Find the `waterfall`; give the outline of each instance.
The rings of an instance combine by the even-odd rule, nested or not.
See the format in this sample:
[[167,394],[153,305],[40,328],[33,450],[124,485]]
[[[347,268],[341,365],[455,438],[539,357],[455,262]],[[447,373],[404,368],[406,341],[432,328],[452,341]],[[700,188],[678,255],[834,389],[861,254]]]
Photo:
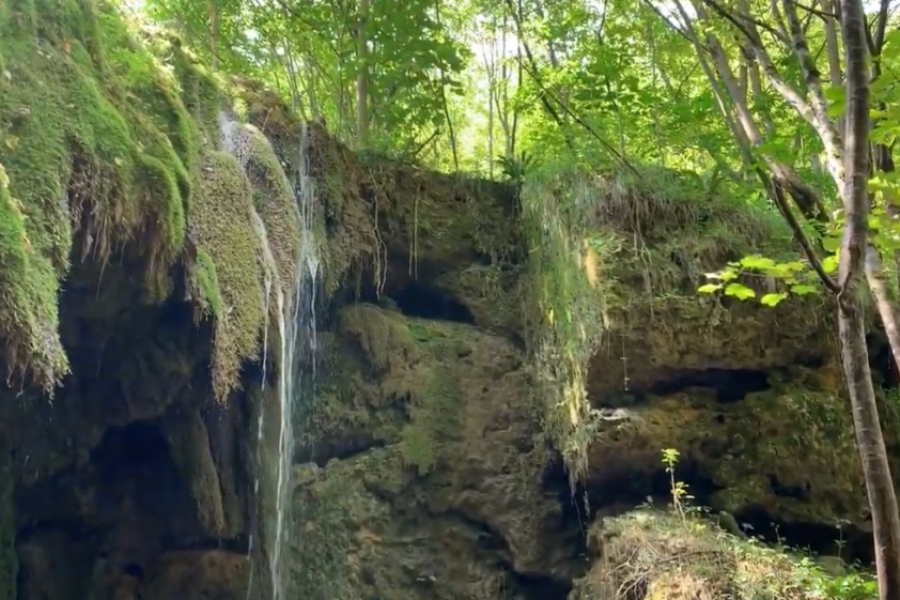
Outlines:
[[[254,496],[259,499],[262,493],[260,475],[274,470],[274,510],[263,516],[265,534],[264,543],[268,561],[272,600],[286,600],[285,556],[291,520],[290,505],[293,485],[292,472],[295,438],[293,425],[294,409],[297,404],[314,398],[316,381],[315,356],[317,348],[316,325],[316,293],[319,282],[320,261],[314,232],[316,192],[315,183],[309,173],[309,140],[307,128],[304,124],[298,150],[296,181],[293,186],[284,174],[284,186],[293,190],[297,205],[300,229],[296,247],[293,289],[286,290],[271,249],[264,222],[254,210],[254,223],[264,253],[266,325],[264,336],[263,387],[265,383],[268,337],[269,301],[274,290],[280,342],[280,362],[276,406],[278,417],[277,445],[273,457],[264,451],[268,444],[266,422],[267,407],[261,408],[257,424],[258,471],[255,480]],[[235,156],[246,171],[254,151],[253,135],[262,135],[257,131],[220,114],[220,125],[224,150]],[[251,561],[251,580],[248,586],[248,600],[251,596],[253,569]],[[252,553],[254,540],[251,535],[248,556]]]

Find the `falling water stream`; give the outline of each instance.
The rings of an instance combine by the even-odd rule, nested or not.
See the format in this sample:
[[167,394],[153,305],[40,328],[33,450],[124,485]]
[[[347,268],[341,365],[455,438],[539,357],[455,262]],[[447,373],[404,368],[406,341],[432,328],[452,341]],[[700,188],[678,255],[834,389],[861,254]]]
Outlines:
[[[309,141],[307,129],[304,125],[298,150],[298,169],[294,186],[285,176],[285,185],[294,190],[299,215],[300,231],[296,249],[296,269],[292,280],[294,289],[286,290],[272,253],[264,222],[254,210],[254,225],[263,249],[265,268],[265,302],[266,314],[264,353],[268,352],[268,321],[270,313],[270,300],[274,294],[280,346],[280,361],[277,396],[278,431],[276,456],[269,456],[264,450],[270,440],[266,440],[266,407],[260,410],[257,425],[257,456],[259,461],[255,482],[254,498],[261,498],[260,475],[263,471],[276,470],[273,514],[261,515],[264,524],[272,600],[285,600],[287,582],[284,571],[284,557],[289,535],[293,453],[295,446],[293,423],[294,409],[299,402],[312,398],[315,394],[316,300],[320,262],[314,235],[316,186],[309,172]],[[235,157],[246,170],[254,148],[251,129],[222,115],[220,121],[224,149]],[[248,585],[248,599],[252,596],[253,562],[251,562],[251,579]],[[266,385],[266,354],[264,354],[262,385]],[[255,540],[251,535],[247,558],[251,558]]]

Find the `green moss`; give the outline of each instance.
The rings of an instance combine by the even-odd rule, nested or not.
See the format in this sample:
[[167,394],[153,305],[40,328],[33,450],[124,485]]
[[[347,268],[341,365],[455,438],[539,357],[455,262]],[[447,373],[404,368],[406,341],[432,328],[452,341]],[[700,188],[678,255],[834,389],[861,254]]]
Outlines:
[[4,58],[0,99],[0,137],[8,183],[1,206],[4,229],[0,239],[0,280],[4,281],[0,320],[14,368],[22,372],[30,368],[39,381],[50,389],[68,369],[57,331],[58,280],[68,272],[73,240],[72,222],[83,232],[80,254],[105,261],[114,250],[136,239],[142,248],[149,284],[159,280],[179,252],[185,235],[187,207],[191,199],[202,140],[190,110],[211,112],[216,87],[210,78],[197,71],[174,79],[144,43],[131,33],[120,15],[108,5],[87,0],[14,0],[0,4],[0,53]]
[[403,427],[399,448],[405,464],[415,467],[420,475],[428,475],[456,439],[462,426],[463,401],[455,374],[447,365],[460,358],[462,341],[454,335],[452,330],[439,324],[425,321],[410,321],[409,329],[422,347],[422,353],[430,357],[416,373],[416,382],[412,387],[412,399],[409,422]]
[[366,360],[378,374],[391,373],[395,376],[406,370],[418,360],[419,352],[406,321],[401,314],[381,310],[371,305],[358,305],[341,312],[340,327],[341,331],[355,339]]
[[353,597],[352,591],[358,589],[362,575],[360,549],[379,541],[378,539],[366,539],[366,534],[377,537],[376,531],[394,517],[388,503],[380,499],[386,495],[396,495],[404,486],[403,469],[397,452],[391,448],[382,448],[369,451],[350,460],[329,462],[324,471],[309,466],[300,473],[300,482],[295,499],[294,517],[299,534],[291,537],[292,559],[289,563],[292,590],[312,600],[324,600]]
[[[861,523],[867,510],[865,486],[853,435],[853,424],[847,403],[831,391],[811,391],[807,389],[777,389],[773,391],[750,394],[743,402],[747,406],[730,420],[733,430],[728,436],[729,449],[725,460],[714,461],[709,457],[715,483],[725,489],[713,498],[719,507],[732,511],[757,502],[785,518],[805,522],[837,523],[846,517]],[[780,497],[773,495],[769,479],[772,475],[786,488],[805,489],[821,500],[813,503],[788,496]]]
[[263,323],[263,299],[261,251],[260,241],[255,232],[252,217],[252,188],[234,156],[220,152],[209,152],[202,161],[203,183],[191,206],[191,220],[195,228],[199,245],[206,251],[214,264],[219,290],[221,308],[216,323],[215,349],[212,363],[214,386],[217,397],[224,398],[235,385],[242,360],[255,356]]
[[37,252],[29,237],[26,227],[26,216],[23,205],[9,193],[6,171],[0,164],[0,259],[3,265],[0,269],[0,330],[5,338],[7,364],[24,372],[26,365],[32,364],[48,385],[58,380],[67,370],[67,360],[58,337],[56,326],[58,319],[56,296],[58,285],[57,274],[48,257]]
[[297,249],[300,237],[299,215],[293,191],[285,173],[270,143],[260,131],[251,125],[235,123],[229,123],[225,134],[224,147],[236,156],[244,168],[253,188],[253,196],[255,208],[265,226],[270,247],[284,286],[292,290],[295,275]]
[[204,298],[212,315],[217,317],[222,315],[223,301],[220,290],[214,261],[207,251],[201,248],[198,251],[197,270],[198,282],[203,293]]

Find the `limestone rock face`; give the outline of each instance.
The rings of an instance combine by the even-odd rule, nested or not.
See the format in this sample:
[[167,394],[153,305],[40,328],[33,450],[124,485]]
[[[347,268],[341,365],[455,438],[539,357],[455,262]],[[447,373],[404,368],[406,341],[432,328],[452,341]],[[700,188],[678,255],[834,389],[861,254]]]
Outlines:
[[[512,343],[469,325],[412,319],[368,305],[350,307],[341,316],[337,344],[347,361],[337,372],[341,381],[326,384],[321,420],[312,419],[320,439],[333,439],[342,422],[381,433],[362,448],[359,439],[346,441],[349,446],[324,445],[340,459],[318,456],[324,467],[312,463],[299,468],[295,505],[297,528],[294,564],[296,584],[314,597],[459,598],[516,585],[513,572],[566,581],[579,569],[577,525],[564,513],[568,498],[565,480],[547,483],[550,457],[540,434],[540,423],[521,353]],[[343,459],[344,449],[354,454]]]
[[148,582],[143,586],[142,594],[151,598],[172,598],[222,600],[240,600],[246,598],[246,588],[249,578],[250,562],[245,555],[217,550],[195,551],[175,552],[164,555],[147,577]]
[[749,510],[763,510],[778,521],[829,524],[845,518],[859,525],[868,519],[863,477],[854,443],[851,416],[847,402],[830,385],[828,371],[798,367],[779,372],[743,374],[721,380],[719,388],[712,379],[691,386],[625,400],[609,395],[607,402],[626,404],[621,420],[604,424],[590,449],[590,477],[598,489],[634,476],[632,491],[640,498],[639,489],[665,497],[668,491],[662,473],[661,449],[674,448],[681,453],[680,473],[693,484],[701,502],[711,504],[714,509],[738,513]]

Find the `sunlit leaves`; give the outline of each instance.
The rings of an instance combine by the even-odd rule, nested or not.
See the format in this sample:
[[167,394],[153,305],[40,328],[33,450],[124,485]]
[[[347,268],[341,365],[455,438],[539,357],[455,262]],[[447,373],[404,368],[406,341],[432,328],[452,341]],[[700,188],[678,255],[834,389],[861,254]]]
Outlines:
[[756,292],[752,289],[739,283],[730,283],[725,288],[723,293],[727,296],[734,296],[740,300],[744,300],[756,297]]
[[780,293],[770,293],[766,294],[761,298],[760,303],[765,306],[772,307],[777,306],[780,302],[788,297],[787,293],[782,292]]
[[764,293],[759,299],[761,305],[773,308],[791,295],[803,296],[815,293],[819,291],[816,275],[806,262],[798,261],[780,262],[760,255],[745,256],[739,261],[729,262],[726,268],[716,272],[708,273],[704,276],[713,282],[704,284],[698,288],[698,292],[708,294],[718,293],[741,300],[758,298],[757,290],[736,280],[743,278],[748,281],[765,281],[779,284],[783,288],[781,291]]

